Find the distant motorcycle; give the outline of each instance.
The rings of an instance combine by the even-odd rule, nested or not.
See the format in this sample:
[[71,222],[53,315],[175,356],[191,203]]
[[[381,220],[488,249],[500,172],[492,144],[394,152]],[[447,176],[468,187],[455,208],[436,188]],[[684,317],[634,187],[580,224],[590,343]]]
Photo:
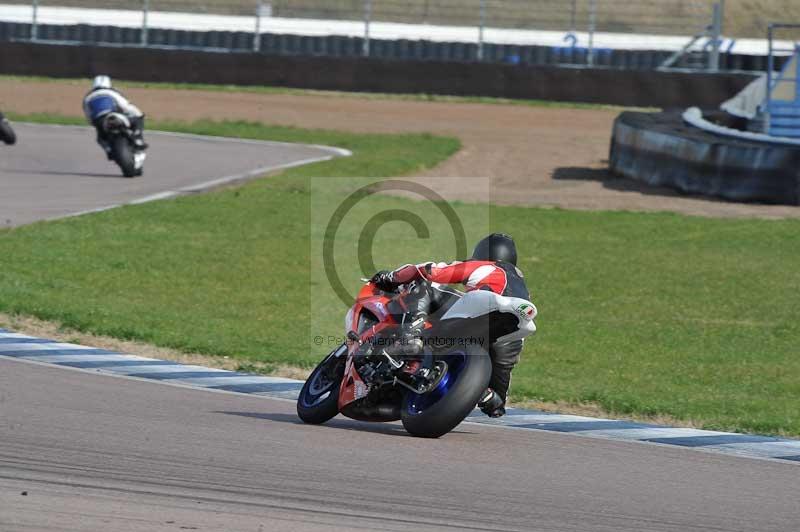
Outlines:
[[405,300],[415,289],[415,282],[396,293],[382,292],[370,281],[363,287],[346,318],[347,341],[336,348],[319,364],[306,381],[297,400],[297,412],[302,421],[312,424],[324,423],[340,413],[356,420],[379,422],[401,420],[405,429],[414,436],[436,438],[448,433],[467,417],[486,390],[492,369],[488,347],[499,338],[506,341],[521,339],[535,332],[535,307],[530,301],[498,295],[488,291],[474,291],[465,296],[453,289],[450,301],[431,316],[422,340],[403,342],[403,326],[410,318]]
[[120,168],[125,177],[142,176],[144,162],[146,158],[146,152],[142,149],[137,148],[134,139],[133,131],[129,118],[123,114],[116,112],[110,112],[102,118],[101,126],[108,140],[111,158]]
[[9,122],[1,112],[0,114],[0,140],[8,145],[12,145],[16,143],[17,138],[15,133],[12,128]]

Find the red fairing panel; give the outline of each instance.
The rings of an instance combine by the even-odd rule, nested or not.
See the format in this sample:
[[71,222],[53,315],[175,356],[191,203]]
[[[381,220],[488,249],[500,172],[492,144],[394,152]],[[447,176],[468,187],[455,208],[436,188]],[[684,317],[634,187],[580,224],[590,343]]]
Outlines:
[[[379,323],[361,334],[361,342],[366,341],[384,328],[395,325],[394,321],[389,314],[386,306],[390,300],[385,293],[377,289],[371,284],[366,284],[358,294],[356,303],[352,309],[352,320],[353,328],[358,324],[361,313],[366,310],[370,312],[378,319]],[[349,344],[344,376],[339,393],[338,405],[340,410],[346,405],[367,395],[368,389],[358,373],[353,363],[353,357],[359,346],[355,341]]]
[[344,378],[341,385],[339,394],[338,403],[339,410],[341,411],[343,407],[352,402],[367,396],[368,389],[356,370],[353,363],[352,351],[348,356],[345,369]]

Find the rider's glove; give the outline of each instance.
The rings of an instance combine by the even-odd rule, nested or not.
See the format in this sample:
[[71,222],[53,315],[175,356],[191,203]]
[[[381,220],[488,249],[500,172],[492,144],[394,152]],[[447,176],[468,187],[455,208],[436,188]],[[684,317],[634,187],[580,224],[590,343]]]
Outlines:
[[395,289],[399,283],[394,282],[394,277],[393,272],[387,271],[380,271],[373,275],[373,276],[370,280],[378,289],[385,291],[391,291]]
[[503,416],[506,413],[505,408],[505,401],[495,391],[490,388],[488,388],[478,404],[479,409],[489,417],[495,418]]

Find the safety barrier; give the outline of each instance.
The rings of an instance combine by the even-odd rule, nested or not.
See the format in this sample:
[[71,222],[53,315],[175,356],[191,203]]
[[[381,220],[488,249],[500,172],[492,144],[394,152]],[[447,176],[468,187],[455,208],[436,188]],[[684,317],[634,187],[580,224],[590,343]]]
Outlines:
[[785,137],[774,136],[730,127],[712,122],[704,118],[702,111],[696,107],[691,107],[682,114],[683,121],[692,126],[714,134],[757,142],[763,142],[800,147],[800,139],[796,139]]
[[645,113],[637,112],[624,112],[615,120],[610,153],[610,168],[615,174],[657,186],[666,186],[688,193],[716,196],[735,201],[748,201],[796,205],[800,204],[800,147],[724,136],[700,129],[685,123],[680,112]]
[[[377,59],[406,60],[418,61],[423,60],[467,62],[478,62],[479,46],[474,43],[415,40],[386,40],[372,38],[370,42],[369,57]],[[340,36],[308,36],[262,33],[258,43],[258,51],[272,55],[304,55],[346,57],[362,57],[364,48],[364,38]],[[588,51],[584,46],[555,46],[521,45],[483,43],[483,62],[528,65],[585,65]],[[220,31],[196,31],[150,28],[147,35],[148,46],[201,49],[252,51],[255,47],[253,34],[248,32]],[[112,26],[39,24],[36,30],[37,40],[43,42],[98,43],[118,45],[139,45],[142,41],[142,30],[138,28]],[[593,50],[594,66],[624,69],[652,70],[658,68],[671,53],[667,51],[613,49],[602,48]],[[731,71],[764,71],[767,57],[727,53],[720,55],[720,69]],[[25,23],[0,22],[0,41],[18,41],[29,40],[32,34],[31,24]],[[677,68],[689,66],[678,62]]]
[[725,73],[713,74],[604,69],[542,67],[485,63],[469,63],[438,61],[399,61],[360,58],[274,55],[259,53],[221,53],[130,47],[54,45],[0,42],[0,73],[20,75],[41,75],[61,77],[88,77],[101,73],[128,80],[248,85],[266,85],[328,90],[432,94],[534,99],[672,108],[695,104],[707,107],[715,107],[741,90],[753,77],[746,75]]

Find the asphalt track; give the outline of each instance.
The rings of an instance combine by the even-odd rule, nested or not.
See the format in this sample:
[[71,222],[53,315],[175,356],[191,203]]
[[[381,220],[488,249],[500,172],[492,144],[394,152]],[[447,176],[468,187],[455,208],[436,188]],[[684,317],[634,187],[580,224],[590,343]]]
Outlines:
[[88,127],[15,124],[18,143],[10,147],[0,145],[0,227],[12,226],[135,202],[201,191],[213,186],[254,177],[282,168],[323,160],[346,154],[344,150],[327,147],[151,132],[145,133],[150,147],[143,177],[131,179],[124,178],[115,164],[107,160],[95,141],[93,129]]
[[0,358],[0,531],[136,531],[399,530],[676,531],[792,531],[800,520],[797,469],[791,465],[633,443],[582,439],[575,436],[466,424],[439,440],[409,438],[398,424],[371,425],[340,419],[319,427],[303,425],[297,420],[292,402],[170,386]]

